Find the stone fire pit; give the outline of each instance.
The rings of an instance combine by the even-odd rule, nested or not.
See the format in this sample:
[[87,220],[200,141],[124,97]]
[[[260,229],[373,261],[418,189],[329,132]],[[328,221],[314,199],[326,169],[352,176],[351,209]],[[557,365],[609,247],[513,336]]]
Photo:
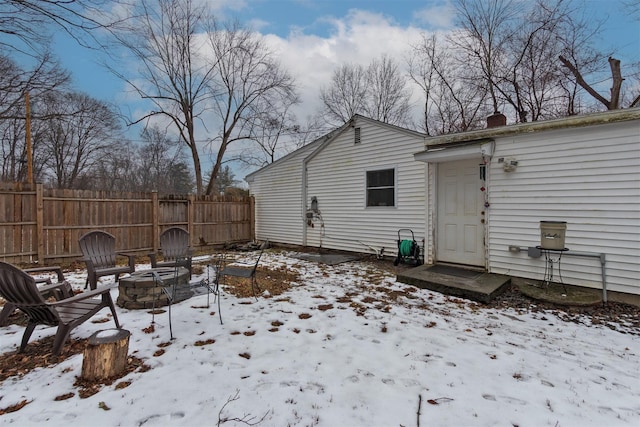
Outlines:
[[[169,304],[168,297],[162,290],[163,287],[174,285],[176,279],[178,285],[187,285],[189,278],[189,270],[183,267],[179,267],[177,273],[175,268],[171,267],[166,267],[139,271],[133,273],[128,277],[124,277],[119,280],[119,294],[116,302],[118,306],[129,309],[150,309],[156,307],[165,306]],[[157,272],[163,282],[161,284],[154,279],[153,272]],[[183,295],[180,300],[187,299],[190,295]]]

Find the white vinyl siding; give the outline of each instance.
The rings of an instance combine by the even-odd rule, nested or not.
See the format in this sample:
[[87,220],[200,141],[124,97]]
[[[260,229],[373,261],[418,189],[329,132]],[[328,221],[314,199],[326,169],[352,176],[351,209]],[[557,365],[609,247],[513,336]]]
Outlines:
[[312,151],[318,147],[318,142],[308,145],[251,175],[249,182],[250,193],[255,199],[255,220],[256,239],[274,242],[298,245],[302,245],[303,219],[302,182],[302,168],[304,158]]
[[[570,256],[572,252],[605,253],[608,290],[640,294],[640,138],[638,121],[618,123],[516,135],[496,139],[496,148],[490,164],[488,187],[489,193],[488,228],[490,272],[541,280],[544,270],[544,258],[532,259],[524,252],[513,254],[508,251],[509,244],[523,247],[540,245],[539,221],[544,220],[567,221],[565,246],[571,250],[562,257],[562,275],[564,283],[601,288],[601,268],[599,259]],[[497,160],[501,158],[514,157],[519,164],[514,172],[505,172]]]
[[[314,155],[308,162],[307,185],[307,198],[317,197],[324,227],[316,226],[307,228],[307,245],[357,252],[371,253],[371,247],[378,251],[383,248],[386,255],[397,254],[398,228],[411,228],[420,244],[425,235],[427,207],[426,202],[426,164],[414,161],[413,154],[423,148],[424,140],[420,135],[374,121],[358,117],[357,125],[361,130],[361,143],[354,144],[354,128],[348,127],[325,147]],[[395,206],[391,208],[366,207],[366,171],[395,169]]]

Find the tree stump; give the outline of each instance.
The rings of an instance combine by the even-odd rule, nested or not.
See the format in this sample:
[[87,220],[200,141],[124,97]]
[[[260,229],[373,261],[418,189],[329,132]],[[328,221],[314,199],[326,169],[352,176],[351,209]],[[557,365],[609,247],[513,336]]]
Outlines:
[[88,340],[88,344],[83,353],[83,361],[81,378],[87,380],[103,379],[116,376],[120,374],[125,370],[127,363],[130,331],[122,329],[108,329],[99,331],[90,336]]

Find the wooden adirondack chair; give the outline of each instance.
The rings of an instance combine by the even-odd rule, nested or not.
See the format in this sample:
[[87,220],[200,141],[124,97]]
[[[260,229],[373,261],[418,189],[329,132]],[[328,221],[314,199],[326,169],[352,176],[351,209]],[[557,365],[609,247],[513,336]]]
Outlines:
[[58,326],[54,341],[53,354],[58,356],[72,329],[86,321],[103,308],[108,307],[111,311],[116,327],[120,328],[115,308],[110,293],[110,289],[106,287],[86,292],[57,301],[49,302],[44,299],[32,276],[16,267],[0,261],[0,296],[27,315],[28,321],[20,346],[20,353],[24,350],[35,327],[40,324]]
[[190,247],[189,234],[186,230],[180,227],[172,227],[165,230],[160,236],[160,251],[162,255],[162,261],[158,261],[157,254],[153,253],[149,254],[152,268],[181,266],[186,267],[189,271],[189,276],[192,277],[192,251]]
[[[131,273],[135,271],[135,255],[115,252],[115,237],[109,233],[97,230],[86,233],[79,240],[79,245],[83,255],[83,260],[86,264],[88,276],[87,283],[92,289],[96,289],[98,279],[103,276],[114,275],[117,282],[120,274]],[[125,266],[116,266],[116,255],[124,256],[128,258],[128,264]]]
[[[51,267],[39,267],[21,270],[30,274],[36,274],[40,276],[34,278],[36,284],[44,283],[45,285],[37,287],[45,300],[46,299],[52,296],[56,299],[59,300],[72,296],[73,294],[70,284],[65,279],[60,266],[53,266]],[[6,301],[0,314],[0,326],[4,326],[8,320],[10,316],[16,309],[15,305]],[[41,277],[45,273],[55,273],[58,282],[53,284],[50,277]]]

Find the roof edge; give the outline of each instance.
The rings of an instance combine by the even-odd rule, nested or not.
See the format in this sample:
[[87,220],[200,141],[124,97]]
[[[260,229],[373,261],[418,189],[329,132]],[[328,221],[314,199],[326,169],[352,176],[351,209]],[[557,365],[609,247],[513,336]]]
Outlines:
[[574,128],[636,120],[640,120],[640,108],[633,108],[629,109],[616,110],[584,115],[565,117],[551,120],[531,122],[517,124],[491,128],[458,133],[431,137],[427,137],[424,144],[429,147],[439,145],[457,143],[477,141],[485,139],[521,134],[560,129]]

